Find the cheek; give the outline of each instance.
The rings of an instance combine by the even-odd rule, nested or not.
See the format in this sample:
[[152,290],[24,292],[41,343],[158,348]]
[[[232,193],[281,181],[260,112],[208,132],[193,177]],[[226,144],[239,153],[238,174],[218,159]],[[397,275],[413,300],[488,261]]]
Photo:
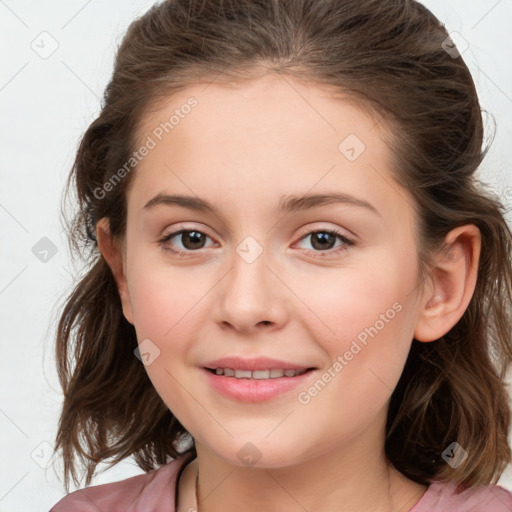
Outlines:
[[[322,347],[331,362],[331,372],[335,374],[337,384],[331,387],[344,392],[347,400],[354,399],[353,407],[357,407],[357,401],[363,396],[380,404],[389,397],[401,374],[410,348],[414,330],[414,306],[412,302],[414,295],[410,293],[414,286],[415,274],[413,266],[407,268],[396,259],[381,254],[372,265],[339,271],[337,279],[333,279],[332,272],[315,278],[315,288],[304,284],[297,294],[308,299],[304,301],[308,308],[309,327],[312,335]],[[339,364],[334,367],[336,360]]]
[[329,346],[343,348],[343,343],[359,336],[364,340],[364,333],[376,324],[378,331],[394,331],[403,320],[404,315],[398,314],[398,310],[403,308],[412,285],[408,286],[409,279],[406,272],[394,262],[395,267],[383,263],[336,270],[329,269],[324,273],[317,273],[314,277],[294,286],[294,291],[304,306],[302,318],[310,318],[308,322],[320,339],[332,340]]
[[135,328],[139,343],[147,339],[156,345],[159,356],[155,363],[145,368],[152,379],[156,381],[159,371],[169,386],[168,371],[176,372],[189,362],[191,340],[197,340],[197,327],[207,318],[208,308],[206,297],[212,284],[198,274],[194,275],[192,267],[173,267],[164,263],[163,258],[149,263],[149,259],[143,250],[132,252],[128,268],[128,284]]
[[186,389],[193,393],[187,378],[186,362],[191,334],[190,324],[194,311],[193,304],[198,301],[191,298],[179,283],[174,283],[167,268],[165,280],[161,272],[155,267],[136,273],[132,273],[130,284],[130,296],[133,308],[134,324],[141,354],[145,349],[152,355],[149,364],[145,364],[145,369],[156,390],[169,409],[183,422],[187,420],[190,398],[183,386],[186,382]]
[[186,268],[173,269],[159,261],[153,261],[145,257],[144,251],[134,252],[131,257],[128,269],[128,284],[136,331],[140,336],[165,340],[173,331],[186,316],[191,307],[197,300],[197,287]]

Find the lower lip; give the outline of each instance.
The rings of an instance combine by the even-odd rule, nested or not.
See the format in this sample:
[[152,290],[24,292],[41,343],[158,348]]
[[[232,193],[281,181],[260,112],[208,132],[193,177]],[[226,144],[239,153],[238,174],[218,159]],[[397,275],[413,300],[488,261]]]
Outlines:
[[302,374],[294,377],[283,377],[270,379],[248,379],[244,378],[240,379],[218,375],[208,370],[202,369],[206,373],[210,383],[218,392],[227,397],[239,401],[251,403],[257,403],[272,399],[276,396],[291,390],[296,387],[302,384],[309,378],[313,371],[309,370]]

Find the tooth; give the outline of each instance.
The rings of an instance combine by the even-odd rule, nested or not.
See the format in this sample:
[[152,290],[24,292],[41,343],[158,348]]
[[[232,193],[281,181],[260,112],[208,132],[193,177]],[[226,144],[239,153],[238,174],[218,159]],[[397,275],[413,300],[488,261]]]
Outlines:
[[235,370],[235,374],[234,374],[236,378],[251,378],[251,373],[253,373],[249,370]]
[[268,379],[270,375],[270,371],[268,370],[261,370],[259,371],[253,371],[252,373],[252,377],[255,379]]
[[281,369],[259,370],[252,371],[227,368],[215,368],[215,374],[230,377],[252,379],[260,380],[272,378],[293,377],[300,375],[306,372],[306,370],[295,370],[289,369],[285,370]]

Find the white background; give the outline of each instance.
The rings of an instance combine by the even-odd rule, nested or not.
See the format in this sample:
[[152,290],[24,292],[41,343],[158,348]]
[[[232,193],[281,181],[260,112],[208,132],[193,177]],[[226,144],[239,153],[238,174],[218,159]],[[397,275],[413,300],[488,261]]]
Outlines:
[[[51,455],[61,401],[61,395],[53,360],[53,348],[57,305],[73,283],[73,265],[59,218],[60,202],[64,183],[70,169],[80,136],[99,112],[100,100],[111,73],[114,53],[128,24],[151,5],[152,1],[118,0],[18,1],[0,0],[0,28],[2,64],[0,71],[1,136],[2,142],[0,209],[2,263],[0,277],[1,338],[2,348],[1,368],[0,437],[1,453],[0,512],[47,511],[65,494],[52,466],[42,469]],[[510,203],[512,179],[512,43],[510,25],[512,18],[512,0],[470,2],[462,0],[430,0],[424,3],[443,21],[450,32],[457,30],[470,45],[463,55],[475,79],[483,108],[494,116],[497,127],[496,138],[482,169],[482,177]],[[94,484],[118,480],[143,472],[129,460],[95,478]],[[33,254],[32,249],[42,237],[49,237],[58,252],[45,263]],[[44,60],[30,46],[42,45],[41,38],[45,38],[45,49],[58,44],[56,51]],[[509,467],[498,483],[512,490],[512,472]]]

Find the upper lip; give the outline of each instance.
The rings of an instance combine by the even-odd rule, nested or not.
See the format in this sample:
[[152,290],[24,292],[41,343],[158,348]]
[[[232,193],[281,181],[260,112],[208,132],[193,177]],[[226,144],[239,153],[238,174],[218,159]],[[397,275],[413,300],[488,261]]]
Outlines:
[[272,369],[295,370],[304,370],[312,368],[311,366],[305,366],[300,364],[287,362],[275,359],[264,357],[260,357],[248,359],[237,357],[227,357],[204,363],[204,367],[209,369],[224,368],[229,368],[237,370],[248,370],[252,371]]

